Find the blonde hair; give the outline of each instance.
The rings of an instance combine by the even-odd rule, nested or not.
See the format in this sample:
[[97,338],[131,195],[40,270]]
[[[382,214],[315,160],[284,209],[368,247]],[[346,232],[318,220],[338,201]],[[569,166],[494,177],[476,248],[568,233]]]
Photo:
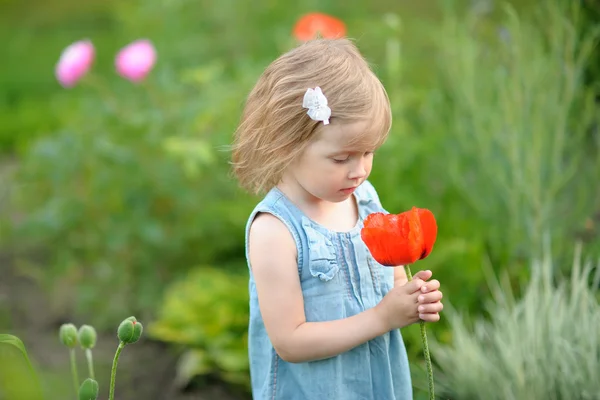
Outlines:
[[256,194],[267,191],[278,184],[285,170],[305,148],[310,141],[323,126],[322,122],[312,120],[302,106],[304,94],[308,88],[321,87],[332,113],[330,120],[332,124],[343,124],[366,120],[370,129],[363,139],[378,148],[384,142],[391,127],[391,109],[386,91],[354,44],[349,39],[316,39],[305,43],[282,55],[267,67],[248,97],[239,126],[235,133],[232,156],[233,171],[241,186]]

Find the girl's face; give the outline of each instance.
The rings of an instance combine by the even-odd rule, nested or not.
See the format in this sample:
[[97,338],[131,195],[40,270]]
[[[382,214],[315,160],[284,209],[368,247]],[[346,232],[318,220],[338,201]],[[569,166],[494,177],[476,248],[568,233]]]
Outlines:
[[358,122],[341,125],[331,124],[324,127],[308,146],[290,170],[290,174],[303,189],[311,195],[319,199],[332,202],[338,202],[346,200],[362,182],[368,178],[372,168],[374,148],[364,144],[364,140],[356,140],[368,136],[369,127],[367,122]]

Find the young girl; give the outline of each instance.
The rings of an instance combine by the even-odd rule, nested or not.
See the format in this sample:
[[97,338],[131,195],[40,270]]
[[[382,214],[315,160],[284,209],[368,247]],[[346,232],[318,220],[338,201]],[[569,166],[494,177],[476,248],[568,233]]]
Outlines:
[[409,283],[402,267],[384,267],[375,261],[360,238],[363,219],[372,212],[384,211],[374,188],[367,180],[372,167],[373,153],[385,140],[391,125],[391,110],[386,92],[355,46],[346,39],[310,41],[281,56],[267,68],[250,94],[234,141],[233,152],[234,171],[242,186],[255,193],[268,192],[249,217],[246,233],[246,244],[250,278],[249,352],[253,398],[257,400],[277,399],[328,400],[397,400],[412,399],[410,371],[400,329],[421,320],[437,322],[442,306],[438,280],[431,280],[431,271],[419,271]]

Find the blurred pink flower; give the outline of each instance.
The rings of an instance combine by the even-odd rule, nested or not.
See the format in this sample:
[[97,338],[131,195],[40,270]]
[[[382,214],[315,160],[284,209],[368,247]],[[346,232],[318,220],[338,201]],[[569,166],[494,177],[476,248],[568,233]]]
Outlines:
[[95,50],[93,44],[88,40],[81,40],[70,45],[63,50],[55,69],[55,74],[58,81],[62,86],[67,88],[72,87],[89,71],[93,63],[95,56]]
[[133,42],[121,49],[117,55],[115,61],[115,66],[118,74],[124,78],[134,82],[140,82],[145,78],[152,69],[156,61],[156,52],[154,47],[150,41],[145,39],[141,39]]

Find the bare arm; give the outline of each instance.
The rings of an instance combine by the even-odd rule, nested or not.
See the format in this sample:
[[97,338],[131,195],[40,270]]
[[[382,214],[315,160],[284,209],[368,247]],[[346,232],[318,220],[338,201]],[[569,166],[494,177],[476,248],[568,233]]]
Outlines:
[[275,349],[281,358],[289,362],[302,362],[327,358],[340,354],[387,332],[392,329],[376,307],[345,319],[323,322],[306,322],[304,304],[298,272],[296,246],[291,234],[283,223],[271,214],[259,214],[251,226],[249,237],[249,251],[250,263],[256,284],[260,309],[268,335]]

